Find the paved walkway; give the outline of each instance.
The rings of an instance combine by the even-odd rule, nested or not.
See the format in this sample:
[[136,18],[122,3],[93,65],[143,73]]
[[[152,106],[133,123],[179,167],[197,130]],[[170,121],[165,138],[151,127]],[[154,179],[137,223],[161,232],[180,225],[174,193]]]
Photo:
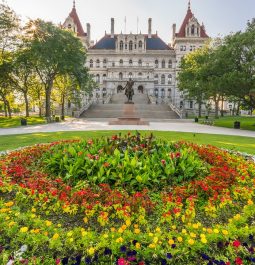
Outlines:
[[47,132],[70,131],[85,131],[108,130],[140,130],[171,131],[181,132],[204,133],[213,134],[234,135],[238,136],[255,137],[255,131],[250,131],[234,129],[224,128],[198,124],[190,121],[191,120],[177,120],[152,122],[148,125],[143,126],[139,125],[109,125],[107,121],[94,121],[82,119],[76,119],[60,123],[56,123],[40,125],[15,128],[4,129],[0,129],[0,135],[10,135],[19,134]]

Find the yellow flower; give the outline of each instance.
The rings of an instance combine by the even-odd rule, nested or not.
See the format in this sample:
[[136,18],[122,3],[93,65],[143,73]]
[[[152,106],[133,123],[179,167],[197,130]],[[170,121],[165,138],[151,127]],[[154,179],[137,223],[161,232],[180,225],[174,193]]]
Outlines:
[[121,229],[124,231],[127,227],[127,225],[122,225]]
[[140,243],[137,242],[135,246],[137,249],[140,249],[141,247]]
[[187,233],[186,229],[182,229],[182,233],[185,234]]
[[45,222],[46,226],[48,226],[48,227],[52,225],[52,222],[47,220]]
[[109,237],[108,234],[105,233],[103,236],[104,238],[108,238]]
[[69,238],[69,242],[73,243],[72,242],[75,240],[73,238]]
[[129,219],[127,219],[125,223],[126,223],[126,226],[130,226],[131,224],[131,220]]
[[88,254],[91,255],[93,255],[95,253],[95,249],[92,247],[91,246],[88,250]]
[[194,224],[191,226],[195,229],[198,229],[199,225],[198,224]]
[[140,226],[138,224],[134,224],[134,228],[138,228]]
[[86,225],[88,222],[88,218],[86,217],[84,217],[83,220]]
[[32,208],[31,211],[31,212],[35,213],[36,212],[36,208]]
[[115,232],[116,229],[113,227],[111,228],[111,232]]
[[119,233],[123,233],[123,229],[121,228],[119,228],[118,231]]
[[223,235],[228,235],[229,234],[227,230],[222,230]]
[[189,239],[188,242],[191,246],[192,245],[196,242],[192,239]]
[[83,237],[87,235],[88,233],[86,231],[82,231],[82,235]]
[[196,238],[197,235],[195,233],[191,232],[190,235],[192,238]]
[[182,242],[183,241],[182,237],[177,237],[178,242]]
[[153,240],[154,243],[157,243],[158,241],[158,237],[154,237]]
[[44,235],[47,236],[48,236],[48,232],[44,232]]
[[176,226],[174,224],[172,227],[173,230],[176,230]]
[[8,216],[4,218],[6,219],[4,220],[9,220],[11,218]]
[[213,233],[213,230],[210,228],[208,228],[207,231],[209,234]]
[[35,214],[31,214],[31,218],[35,218],[37,216]]
[[241,217],[241,215],[239,214],[235,215],[234,218],[235,220],[239,220]]
[[150,243],[149,248],[155,248],[157,246],[155,244],[151,244]]
[[59,238],[59,234],[57,233],[55,233],[52,238],[55,240]]
[[204,237],[202,237],[201,240],[202,243],[206,244],[207,243],[207,239]]
[[134,231],[135,234],[139,234],[140,233],[140,229],[138,228],[137,227]]
[[73,232],[71,231],[67,233],[67,236],[70,237],[73,235]]
[[13,221],[12,221],[9,223],[9,227],[13,226],[13,225],[17,223]]
[[173,239],[169,239],[168,243],[170,244],[168,245],[173,245],[175,243]]
[[61,228],[59,227],[63,226],[61,224],[57,224],[57,227]]
[[122,237],[120,237],[116,239],[117,244],[118,243],[122,243],[124,241]]
[[28,227],[23,227],[21,228],[20,229],[21,234],[22,233],[26,233],[28,231]]
[[220,233],[219,232],[219,230],[217,229],[213,229],[213,232],[216,234]]
[[158,226],[156,229],[156,232],[161,232],[161,230]]
[[148,235],[151,237],[153,237],[153,233],[150,232]]
[[201,239],[202,238],[205,238],[206,237],[205,234],[200,234]]
[[6,205],[4,206],[8,207],[12,207],[14,204],[15,203],[11,201],[4,204]]

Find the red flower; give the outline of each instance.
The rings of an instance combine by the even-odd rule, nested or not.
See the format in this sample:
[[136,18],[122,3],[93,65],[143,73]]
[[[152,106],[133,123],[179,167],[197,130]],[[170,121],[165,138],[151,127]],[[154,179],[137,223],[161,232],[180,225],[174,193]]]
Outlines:
[[235,260],[235,264],[240,265],[244,264],[243,263],[242,259],[239,257],[238,256]]
[[237,248],[241,245],[240,241],[236,240],[233,242],[233,246]]
[[130,263],[123,258],[119,258],[118,261],[118,265],[129,265]]
[[166,161],[162,159],[161,161],[162,165],[165,165],[166,163]]

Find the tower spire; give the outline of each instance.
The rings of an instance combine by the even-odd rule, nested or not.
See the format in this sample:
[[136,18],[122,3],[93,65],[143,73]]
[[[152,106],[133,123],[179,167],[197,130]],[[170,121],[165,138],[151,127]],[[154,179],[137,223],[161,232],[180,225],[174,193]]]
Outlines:
[[73,8],[77,7],[76,6],[76,4],[75,0],[73,0]]
[[190,0],[189,0],[188,5],[188,10],[192,9],[191,8],[191,4]]

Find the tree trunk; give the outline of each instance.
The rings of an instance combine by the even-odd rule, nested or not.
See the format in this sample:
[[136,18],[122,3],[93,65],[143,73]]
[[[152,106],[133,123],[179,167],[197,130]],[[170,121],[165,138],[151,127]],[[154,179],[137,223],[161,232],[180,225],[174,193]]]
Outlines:
[[202,114],[201,116],[202,108],[202,103],[200,100],[198,103],[198,117],[201,118]]
[[9,119],[10,118],[12,118],[11,108],[8,100],[6,100],[6,104],[8,112]]
[[4,109],[5,117],[9,116],[8,115],[7,110],[7,106],[5,100],[4,102]]
[[49,119],[51,118],[51,104],[50,106],[51,100],[51,93],[53,85],[53,79],[49,81],[45,89],[45,100],[46,98],[45,106],[46,104],[45,109],[45,117]]
[[64,92],[61,97],[62,97],[61,100],[61,119],[64,120],[65,118],[65,97]]
[[238,101],[236,112],[236,116],[238,116],[240,111],[240,101]]
[[25,107],[26,111],[26,117],[29,117],[29,104],[27,92],[24,92]]
[[221,117],[225,116],[224,115],[224,109],[223,111],[224,105],[224,98],[222,95],[221,100]]
[[215,96],[214,100],[215,106],[215,118],[216,118],[220,117],[218,116],[219,108],[219,101]]

